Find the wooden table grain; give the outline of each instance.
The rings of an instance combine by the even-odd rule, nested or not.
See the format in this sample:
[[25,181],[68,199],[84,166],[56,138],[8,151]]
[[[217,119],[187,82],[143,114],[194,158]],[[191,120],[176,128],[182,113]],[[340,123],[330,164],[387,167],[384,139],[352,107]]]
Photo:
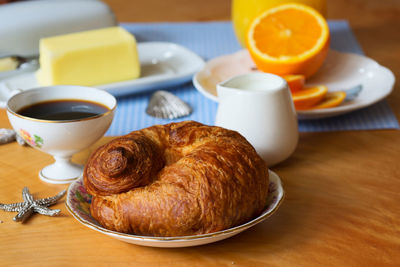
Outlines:
[[[355,131],[301,134],[298,147],[290,159],[272,168],[282,179],[286,193],[286,198],[277,213],[266,221],[230,239],[212,244],[191,248],[163,249],[138,246],[115,240],[85,227],[75,220],[67,211],[64,199],[52,207],[62,209],[62,215],[55,218],[35,215],[24,224],[12,222],[14,213],[0,211],[0,266],[125,266],[344,266],[400,266],[400,132],[396,130],[377,130],[373,131]],[[328,2],[328,19],[347,19],[366,54],[392,70],[398,78],[400,71],[400,2],[396,0],[337,0]],[[230,0],[211,1],[155,0],[138,1],[106,0],[121,22],[229,20],[230,16]],[[36,198],[53,195],[68,186],[47,184],[39,180],[38,173],[42,167],[52,162],[51,157],[28,147],[22,147],[15,143],[0,146],[0,203],[20,202],[22,188],[27,185]],[[400,118],[400,86],[396,84],[393,93],[387,98],[398,119]],[[101,140],[91,148],[75,156],[74,160],[83,164],[95,147],[112,139],[108,137]],[[0,127],[10,127],[4,110],[0,110]]]

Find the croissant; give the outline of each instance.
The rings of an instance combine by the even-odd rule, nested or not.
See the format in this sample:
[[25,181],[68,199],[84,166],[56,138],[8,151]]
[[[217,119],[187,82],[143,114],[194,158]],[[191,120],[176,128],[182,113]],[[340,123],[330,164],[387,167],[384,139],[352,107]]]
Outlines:
[[208,126],[192,121],[162,125],[157,125],[119,137],[100,147],[90,156],[84,170],[84,186],[93,197],[90,209],[92,216],[105,228],[120,232],[151,236],[176,236],[195,235],[215,232],[242,224],[259,215],[265,206],[268,192],[268,170],[265,163],[250,144],[237,132],[214,126]]

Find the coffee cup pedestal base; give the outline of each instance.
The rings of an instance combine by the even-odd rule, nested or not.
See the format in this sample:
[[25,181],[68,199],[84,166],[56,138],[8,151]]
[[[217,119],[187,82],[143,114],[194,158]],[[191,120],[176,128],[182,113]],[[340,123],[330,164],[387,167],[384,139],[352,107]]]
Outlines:
[[39,173],[40,179],[45,182],[55,184],[65,184],[70,183],[82,176],[83,170],[83,166],[73,163],[68,160],[62,161],[56,159],[56,162],[43,168]]

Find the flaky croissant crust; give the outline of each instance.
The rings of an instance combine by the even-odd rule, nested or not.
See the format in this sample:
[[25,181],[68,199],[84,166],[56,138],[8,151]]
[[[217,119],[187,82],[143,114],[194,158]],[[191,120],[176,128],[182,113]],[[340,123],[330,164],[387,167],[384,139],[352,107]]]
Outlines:
[[84,184],[88,192],[93,195],[91,206],[91,215],[106,228],[120,232],[157,236],[179,236],[209,233],[229,228],[243,223],[259,215],[265,206],[268,192],[268,170],[266,165],[253,148],[241,135],[236,132],[213,126],[208,126],[192,121],[153,126],[115,139],[97,149],[90,157],[84,169]]

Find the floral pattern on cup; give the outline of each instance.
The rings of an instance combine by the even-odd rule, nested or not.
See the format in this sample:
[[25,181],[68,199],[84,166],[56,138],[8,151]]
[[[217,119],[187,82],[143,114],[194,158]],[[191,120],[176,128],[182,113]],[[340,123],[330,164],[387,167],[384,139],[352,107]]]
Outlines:
[[32,146],[39,148],[43,147],[44,141],[40,136],[34,134],[32,138],[32,136],[29,132],[23,129],[20,129],[19,131],[19,135],[29,144]]

